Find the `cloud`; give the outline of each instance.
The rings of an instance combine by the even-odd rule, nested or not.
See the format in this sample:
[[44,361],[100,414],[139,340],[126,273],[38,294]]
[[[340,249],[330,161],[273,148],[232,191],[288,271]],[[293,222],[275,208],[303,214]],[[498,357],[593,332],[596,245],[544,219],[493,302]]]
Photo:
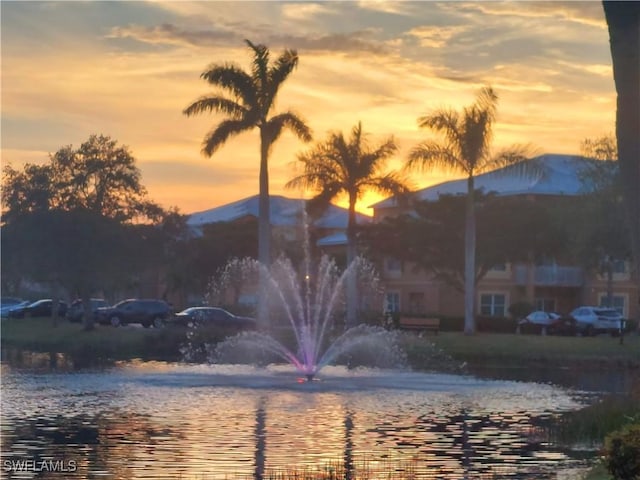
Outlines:
[[286,3],[282,4],[282,15],[288,19],[298,21],[308,21],[320,15],[331,15],[336,13],[334,9],[329,7],[330,4],[324,3],[306,3]]
[[605,29],[607,28],[602,6],[600,2],[586,1],[529,1],[511,2],[480,2],[468,3],[464,2],[456,3],[456,7],[480,12],[486,15],[519,17],[545,19],[558,19],[568,22]]
[[219,46],[221,42],[225,44],[241,42],[242,38],[238,34],[225,28],[216,28],[205,30],[194,30],[184,29],[172,24],[167,23],[157,26],[149,27],[138,25],[131,25],[124,27],[114,27],[105,38],[126,38],[149,44],[176,45]]

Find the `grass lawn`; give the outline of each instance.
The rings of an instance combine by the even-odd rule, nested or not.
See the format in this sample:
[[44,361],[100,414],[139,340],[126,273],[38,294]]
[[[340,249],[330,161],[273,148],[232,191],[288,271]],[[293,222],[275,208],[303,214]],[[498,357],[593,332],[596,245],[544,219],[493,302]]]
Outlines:
[[155,359],[177,359],[179,345],[184,334],[182,330],[171,328],[162,329],[144,328],[135,325],[119,328],[97,325],[93,331],[85,331],[80,323],[73,323],[61,318],[55,328],[50,318],[31,318],[29,319],[12,319],[2,320],[0,331],[0,339],[3,348],[12,347],[39,352],[48,352],[65,353],[89,359],[104,360],[122,360],[134,358]]
[[469,363],[479,363],[489,366],[507,365],[511,362],[515,362],[519,365],[526,364],[544,366],[556,365],[561,366],[578,365],[582,363],[606,367],[629,368],[640,368],[640,337],[636,334],[625,336],[623,346],[619,344],[620,339],[606,335],[590,337],[576,337],[482,333],[470,336],[455,332],[442,332],[437,335],[425,337],[434,342],[435,345],[454,358]]
[[[419,368],[424,354],[430,350],[426,346],[432,342],[446,354],[460,362],[488,366],[498,366],[508,364],[546,366],[571,366],[585,363],[606,368],[640,368],[640,335],[625,336],[623,345],[619,345],[619,339],[604,335],[593,337],[572,337],[481,333],[470,337],[458,332],[441,332],[437,335],[427,335],[422,337],[412,334],[406,334],[406,345],[412,365]],[[132,358],[175,360],[179,358],[179,347],[184,339],[184,330],[177,328],[147,329],[134,325],[119,328],[97,325],[94,331],[84,331],[81,324],[71,323],[64,319],[59,320],[58,326],[54,328],[51,319],[4,319],[0,325],[0,338],[3,347],[13,347],[33,351],[67,353],[95,358],[121,360]]]

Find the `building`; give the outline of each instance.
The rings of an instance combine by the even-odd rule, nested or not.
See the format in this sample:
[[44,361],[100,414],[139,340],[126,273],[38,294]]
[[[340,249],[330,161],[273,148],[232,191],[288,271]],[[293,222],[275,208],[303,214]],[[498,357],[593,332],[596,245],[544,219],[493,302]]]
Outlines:
[[[335,245],[336,239],[346,239],[346,231],[348,220],[348,210],[330,203],[327,209],[315,218],[308,216],[306,212],[307,201],[303,199],[295,199],[274,195],[270,195],[270,219],[274,235],[279,235],[289,240],[301,240],[301,227],[311,230],[317,239],[315,243],[320,247],[326,247]],[[251,218],[257,219],[259,215],[259,196],[255,195],[224,205],[189,215],[187,225],[197,232],[203,225],[219,222],[241,222]],[[357,224],[363,224],[370,221],[370,217],[357,213]]]
[[[537,309],[567,313],[579,305],[601,305],[607,300],[608,278],[575,265],[567,264],[555,259],[550,259],[540,264],[497,264],[476,285],[476,311],[478,315],[499,317],[507,316],[509,305],[521,301],[530,301]],[[533,178],[520,175],[511,167],[475,177],[475,187],[486,193],[491,192],[498,196],[523,196],[536,201],[556,202],[568,197],[577,197],[589,193],[580,175],[592,160],[576,156],[547,154],[536,158],[542,171]],[[386,258],[380,270],[386,288],[385,301],[387,310],[423,314],[435,314],[451,316],[462,316],[464,312],[464,295],[437,279],[430,272],[419,271],[392,258]],[[613,305],[627,318],[637,318],[639,314],[638,272],[630,272],[630,262],[617,261],[612,266]],[[418,200],[435,201],[442,195],[467,195],[467,179],[462,179],[442,183],[416,192]],[[394,198],[388,198],[372,206],[375,221],[407,212]]]

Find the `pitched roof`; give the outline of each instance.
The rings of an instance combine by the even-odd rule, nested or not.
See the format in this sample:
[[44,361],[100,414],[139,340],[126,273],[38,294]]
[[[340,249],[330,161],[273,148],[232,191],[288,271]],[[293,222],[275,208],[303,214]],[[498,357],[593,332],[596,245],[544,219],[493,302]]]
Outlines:
[[[259,207],[259,196],[255,195],[241,200],[207,210],[191,214],[186,223],[192,227],[198,227],[206,224],[220,222],[231,222],[247,216],[258,217]],[[305,199],[293,199],[281,196],[274,195],[270,197],[270,221],[273,226],[290,226],[299,225],[303,216],[303,209],[306,203]],[[348,210],[331,204],[320,218],[311,223],[315,226],[320,228],[337,229],[346,229],[348,218]],[[367,223],[370,219],[365,215],[357,214],[357,223]]]
[[[513,166],[505,167],[501,169],[476,176],[474,180],[474,187],[482,190],[486,193],[493,192],[500,196],[521,195],[567,195],[572,196],[584,194],[587,190],[580,176],[592,160],[580,156],[553,154],[546,154],[535,158],[542,168],[542,172],[534,177],[529,177],[519,174]],[[415,192],[415,198],[419,200],[435,201],[442,195],[447,194],[454,195],[467,194],[467,178],[444,182]],[[372,205],[371,209],[382,209],[397,206],[395,198],[391,197]]]

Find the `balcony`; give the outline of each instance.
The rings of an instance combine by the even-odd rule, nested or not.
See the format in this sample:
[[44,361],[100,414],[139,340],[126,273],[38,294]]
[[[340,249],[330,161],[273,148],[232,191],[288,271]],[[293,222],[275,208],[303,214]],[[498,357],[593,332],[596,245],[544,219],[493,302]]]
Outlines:
[[[584,273],[582,268],[578,267],[563,267],[552,265],[554,266],[536,266],[534,274],[534,286],[582,287],[584,281]],[[527,283],[527,273],[528,267],[524,265],[519,265],[515,267],[515,281],[518,286],[525,286]]]

